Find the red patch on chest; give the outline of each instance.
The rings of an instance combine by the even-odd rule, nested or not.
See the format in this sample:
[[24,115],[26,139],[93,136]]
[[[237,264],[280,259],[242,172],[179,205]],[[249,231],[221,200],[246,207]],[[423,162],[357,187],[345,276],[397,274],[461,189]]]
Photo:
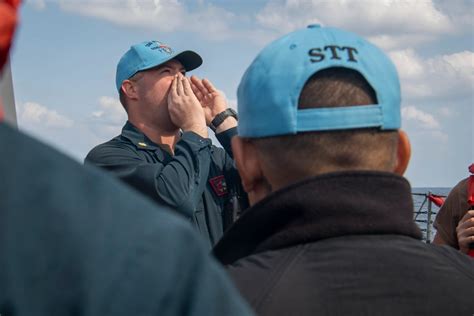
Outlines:
[[209,179],[209,183],[210,183],[212,188],[216,195],[220,197],[225,195],[228,193],[227,186],[225,179],[226,178],[222,175]]

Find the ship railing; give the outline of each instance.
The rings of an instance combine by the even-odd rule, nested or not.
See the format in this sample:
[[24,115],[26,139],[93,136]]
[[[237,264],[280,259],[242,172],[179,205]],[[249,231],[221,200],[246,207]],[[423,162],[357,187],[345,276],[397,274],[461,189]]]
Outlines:
[[[412,193],[413,196],[424,196],[424,200],[418,208],[417,210],[414,210],[414,221],[419,227],[422,232],[423,236],[423,241],[427,243],[431,243],[432,237],[434,237],[433,231],[434,233],[433,223],[436,215],[439,209],[437,205],[432,202],[429,197],[433,194],[431,191],[424,193]],[[444,195],[435,194],[440,197],[447,197]],[[425,204],[428,207],[424,208]]]

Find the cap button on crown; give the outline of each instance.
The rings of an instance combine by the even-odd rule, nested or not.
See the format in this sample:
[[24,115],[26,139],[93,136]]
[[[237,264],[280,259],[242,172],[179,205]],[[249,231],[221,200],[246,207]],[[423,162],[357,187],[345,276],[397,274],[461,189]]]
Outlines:
[[319,24],[311,24],[306,27],[308,28],[321,28],[321,25]]

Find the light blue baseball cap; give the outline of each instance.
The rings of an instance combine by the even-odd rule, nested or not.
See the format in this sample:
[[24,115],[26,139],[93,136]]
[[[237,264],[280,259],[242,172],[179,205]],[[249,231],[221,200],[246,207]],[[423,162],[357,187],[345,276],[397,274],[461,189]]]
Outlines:
[[120,91],[122,83],[124,80],[128,79],[138,72],[156,67],[173,59],[179,60],[184,67],[188,71],[192,70],[198,67],[202,64],[202,58],[196,52],[188,50],[177,53],[169,46],[159,41],[152,40],[139,43],[132,46],[130,48],[122,57],[117,65],[116,76],[116,86],[118,91]]
[[[304,29],[295,31],[271,43],[262,50],[246,71],[239,85],[237,94],[239,118],[238,132],[240,136],[253,138],[293,134],[300,132],[338,130],[366,128],[379,128],[385,130],[399,129],[401,124],[400,104],[401,100],[399,79],[395,67],[388,57],[377,47],[355,34],[334,28],[311,25]],[[375,91],[378,104],[357,106],[298,109],[299,97],[307,80],[318,71],[333,67],[342,67],[355,70],[363,76]]]

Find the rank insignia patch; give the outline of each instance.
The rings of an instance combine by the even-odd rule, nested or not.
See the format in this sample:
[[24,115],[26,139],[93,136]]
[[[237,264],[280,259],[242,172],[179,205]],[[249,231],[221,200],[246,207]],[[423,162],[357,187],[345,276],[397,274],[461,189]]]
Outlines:
[[220,197],[225,195],[228,193],[227,186],[225,179],[226,178],[222,175],[209,179],[209,183],[210,183],[213,190],[216,194],[216,195]]

